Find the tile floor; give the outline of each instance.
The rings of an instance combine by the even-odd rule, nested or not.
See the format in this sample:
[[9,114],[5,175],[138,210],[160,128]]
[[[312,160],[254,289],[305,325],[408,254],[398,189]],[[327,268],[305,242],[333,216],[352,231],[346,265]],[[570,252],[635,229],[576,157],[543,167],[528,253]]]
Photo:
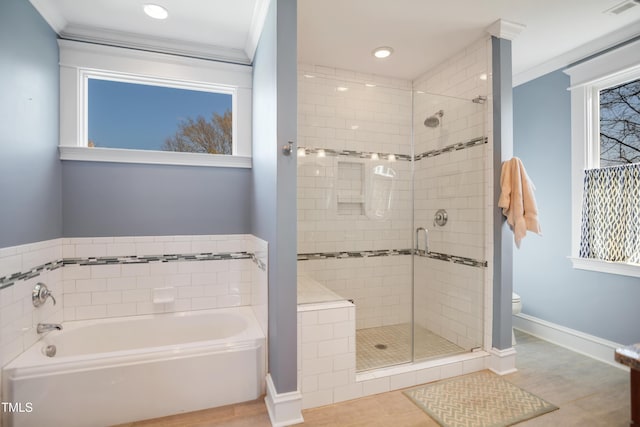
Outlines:
[[[629,423],[629,375],[624,370],[602,363],[520,332],[515,332],[518,343],[516,347],[518,372],[504,376],[505,379],[558,406],[559,410],[519,424],[524,427],[548,426],[627,427]],[[375,426],[384,427],[437,426],[437,424],[398,390],[358,399],[303,411],[306,426]],[[262,398],[254,401],[186,414],[126,424],[120,427],[162,426],[167,427],[201,427],[218,426],[241,427],[269,427],[270,423]]]
[[[367,370],[404,363],[411,361],[411,323],[399,324],[356,330],[356,367],[357,371]],[[415,346],[416,360],[422,360],[464,352],[463,348],[416,324],[415,333]]]

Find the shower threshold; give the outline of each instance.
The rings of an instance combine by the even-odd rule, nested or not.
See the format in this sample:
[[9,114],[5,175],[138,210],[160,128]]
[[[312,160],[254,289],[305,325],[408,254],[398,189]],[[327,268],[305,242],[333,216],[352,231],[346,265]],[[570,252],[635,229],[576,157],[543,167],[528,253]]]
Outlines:
[[[356,330],[356,372],[360,372],[408,363],[412,362],[411,347],[411,324],[407,323],[397,324]],[[415,361],[423,361],[467,352],[465,349],[425,328],[415,325]]]

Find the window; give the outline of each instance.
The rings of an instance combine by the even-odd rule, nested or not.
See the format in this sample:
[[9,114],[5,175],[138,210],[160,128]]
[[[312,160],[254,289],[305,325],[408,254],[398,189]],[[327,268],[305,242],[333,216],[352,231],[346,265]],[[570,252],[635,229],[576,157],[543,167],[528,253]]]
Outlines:
[[61,109],[60,152],[62,160],[71,160],[237,167],[251,167],[251,67],[142,51],[60,40]]
[[635,41],[573,66],[565,71],[571,78],[572,138],[572,251],[570,258],[576,268],[640,277],[640,265],[626,262],[610,262],[592,259],[586,259],[579,256],[581,231],[583,192],[586,170],[595,169],[640,162],[640,144],[638,131],[640,127],[640,100],[638,95],[640,88],[640,41]]
[[199,90],[142,84],[134,81],[118,81],[89,77],[88,82],[88,102],[87,117],[88,147],[95,147],[233,155],[232,103],[233,92],[219,92]]
[[616,166],[640,162],[640,78],[616,86],[604,88],[599,91],[599,130],[600,142],[599,157],[600,167]]

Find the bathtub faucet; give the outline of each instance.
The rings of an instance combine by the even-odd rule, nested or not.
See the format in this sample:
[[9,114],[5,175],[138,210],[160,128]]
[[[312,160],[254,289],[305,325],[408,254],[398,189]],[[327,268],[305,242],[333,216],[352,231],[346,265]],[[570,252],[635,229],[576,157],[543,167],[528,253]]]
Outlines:
[[53,330],[62,330],[63,328],[61,324],[49,323],[38,323],[37,326],[37,333],[40,334]]

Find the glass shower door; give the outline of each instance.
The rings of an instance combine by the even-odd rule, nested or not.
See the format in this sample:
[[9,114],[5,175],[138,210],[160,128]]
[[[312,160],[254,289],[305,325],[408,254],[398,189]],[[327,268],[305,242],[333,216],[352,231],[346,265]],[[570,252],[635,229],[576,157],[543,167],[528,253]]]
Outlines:
[[[298,76],[299,109],[298,156],[298,304],[314,304],[341,299],[354,301],[356,314],[355,325],[356,370],[361,371],[410,362],[412,358],[412,262],[411,258],[412,198],[412,151],[411,146],[412,94],[409,88],[388,87],[382,81],[358,80],[356,73],[346,79],[323,75],[306,70]],[[335,335],[346,336],[347,331],[337,331]]]
[[416,361],[436,358],[469,351],[482,346],[484,318],[485,246],[485,186],[487,148],[484,125],[485,119],[484,98],[464,99],[435,95],[417,91],[414,95],[414,132],[415,150],[414,159],[414,243],[416,250],[413,259],[413,336],[414,342],[413,357]]

